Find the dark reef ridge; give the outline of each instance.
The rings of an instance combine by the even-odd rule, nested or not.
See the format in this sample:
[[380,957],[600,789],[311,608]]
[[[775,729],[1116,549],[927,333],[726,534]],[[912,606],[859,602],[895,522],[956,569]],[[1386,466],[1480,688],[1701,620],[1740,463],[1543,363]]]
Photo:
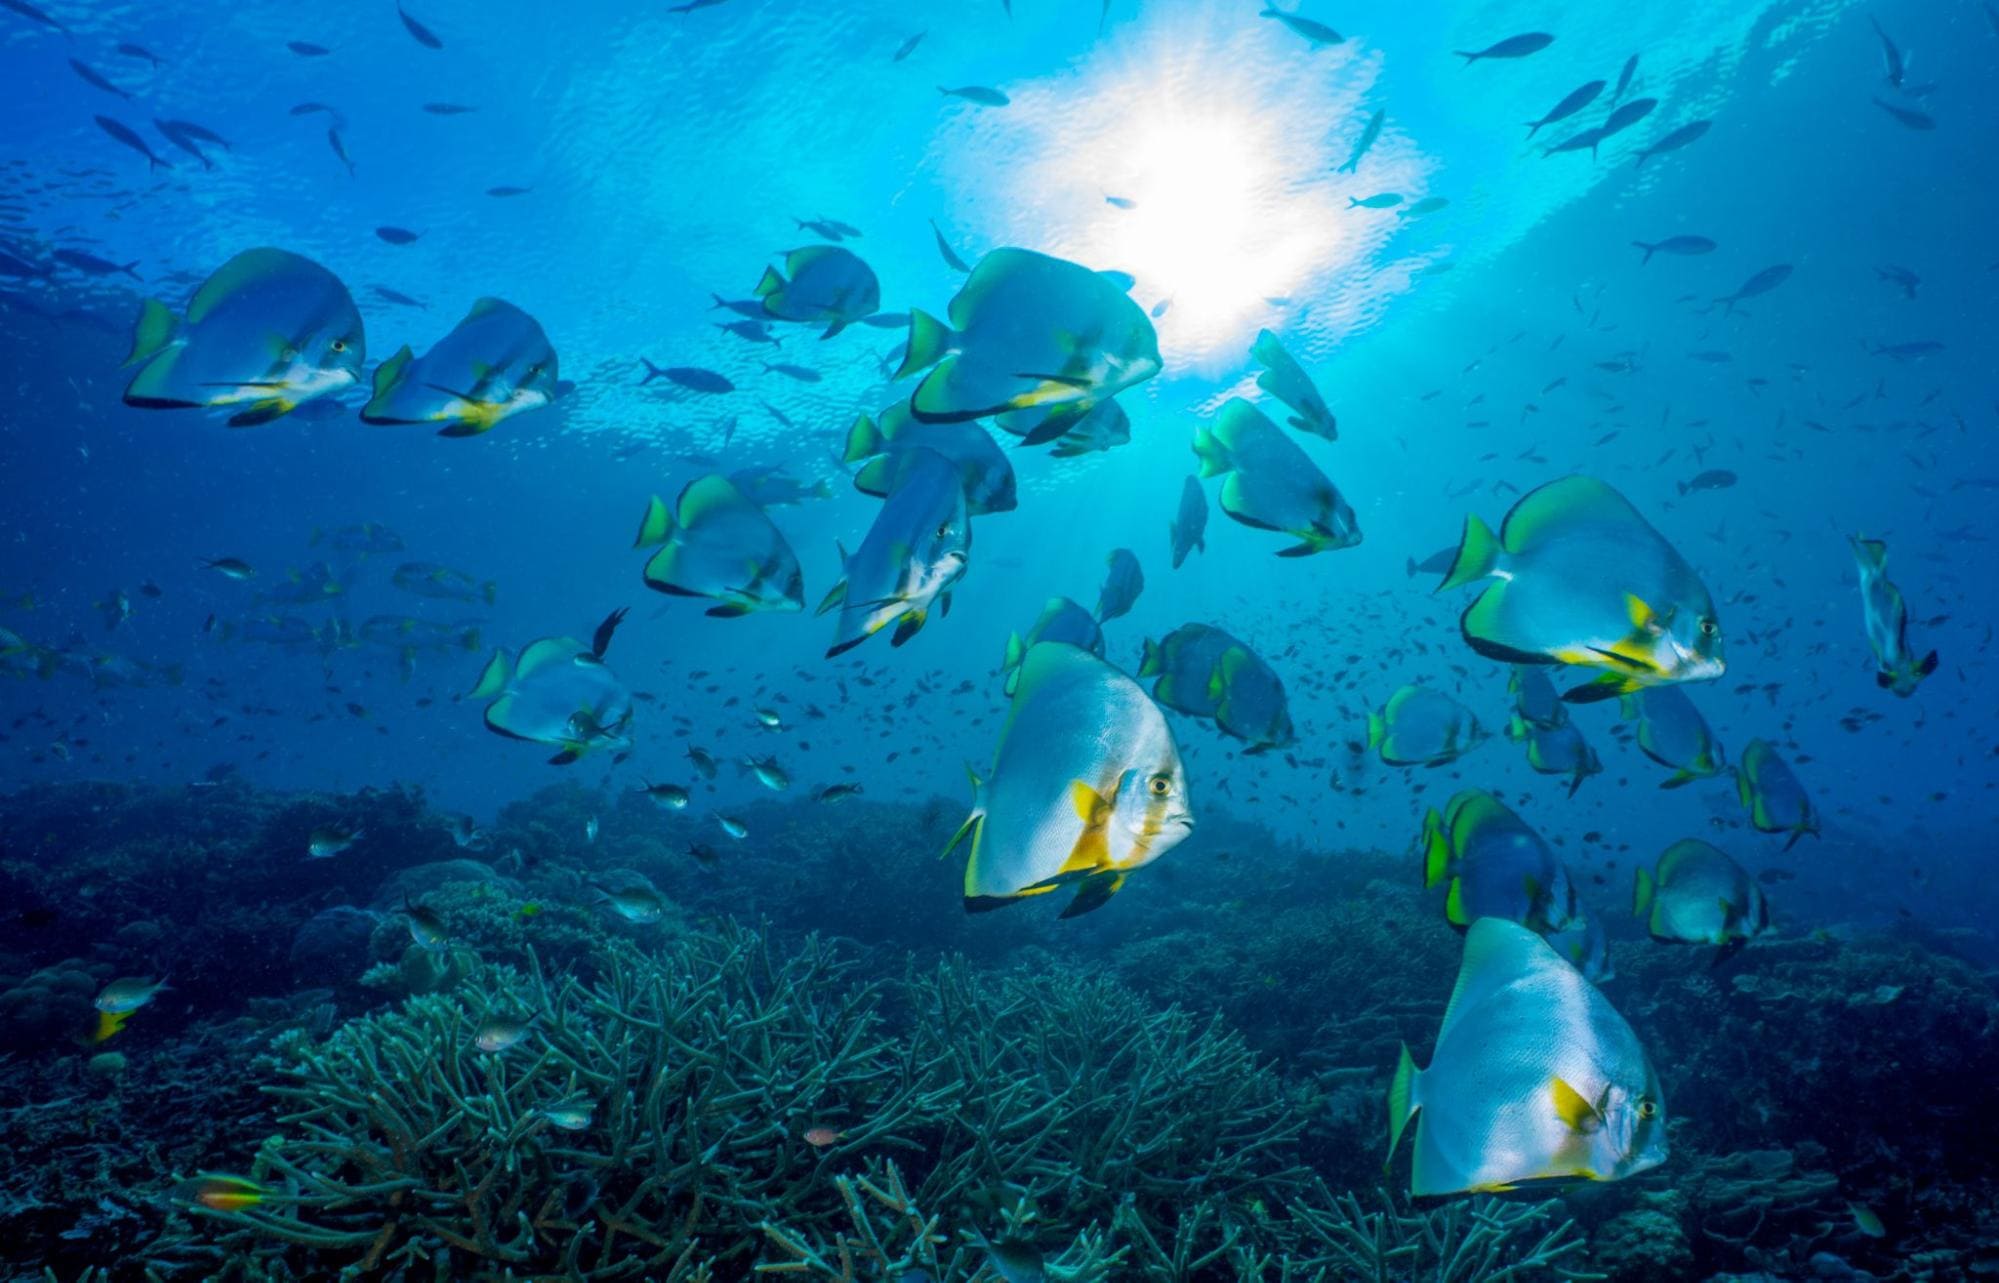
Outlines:
[[[934,860],[958,807],[770,802],[742,813],[750,837],[718,848],[697,818],[567,784],[511,806],[477,838],[411,791],[279,796],[230,781],[187,791],[81,784],[0,798],[0,1278],[739,1278],[774,1269],[814,1277],[970,1279],[985,1259],[972,1234],[1026,1233],[1063,1279],[1824,1279],[1965,1279],[1999,1271],[1999,1130],[1988,1104],[1999,1073],[1999,1004],[1989,958],[1962,957],[1963,937],[1922,931],[1780,930],[1722,965],[1615,924],[1612,997],[1650,1048],[1670,1099],[1672,1159],[1629,1182],[1422,1206],[1383,1190],[1383,1088],[1402,1041],[1423,1056],[1441,1015],[1459,949],[1404,854],[1289,850],[1255,829],[1211,816],[1201,852],[1164,862],[1086,923],[1058,923],[1038,905],[971,919],[959,911],[956,872]],[[171,985],[108,1040],[92,1044],[95,993],[114,976],[165,977]],[[168,1198],[173,1182],[200,1172],[239,1173],[272,1191],[261,1205],[213,1211]],[[659,893],[658,921],[623,922],[603,897],[640,886]],[[519,1046],[482,1052],[474,1035],[488,1018],[533,1018]],[[364,837],[334,859],[306,860],[309,834],[330,825]],[[410,938],[405,903],[436,913],[449,942],[427,949]]]

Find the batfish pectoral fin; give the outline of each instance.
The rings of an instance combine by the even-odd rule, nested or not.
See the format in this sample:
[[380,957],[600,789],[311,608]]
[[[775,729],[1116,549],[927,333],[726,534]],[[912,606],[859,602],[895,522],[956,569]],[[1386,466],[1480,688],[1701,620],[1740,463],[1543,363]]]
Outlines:
[[1565,703],[1583,704],[1601,702],[1640,689],[1644,684],[1630,675],[1607,672],[1595,678],[1563,692],[1561,698]]
[[259,426],[273,421],[291,412],[297,404],[286,397],[270,397],[253,402],[227,420],[227,426],[234,428]]
[[1550,1089],[1556,1113],[1572,1132],[1579,1133],[1593,1132],[1603,1124],[1604,1119],[1599,1107],[1584,1097],[1562,1078],[1557,1076],[1550,1079]]
[[1128,876],[1125,872],[1112,870],[1092,875],[1083,880],[1075,896],[1058,916],[1064,920],[1082,915],[1101,907],[1121,888]]
[[927,619],[927,610],[909,610],[901,616],[890,642],[892,647],[900,647],[913,637],[920,631]]

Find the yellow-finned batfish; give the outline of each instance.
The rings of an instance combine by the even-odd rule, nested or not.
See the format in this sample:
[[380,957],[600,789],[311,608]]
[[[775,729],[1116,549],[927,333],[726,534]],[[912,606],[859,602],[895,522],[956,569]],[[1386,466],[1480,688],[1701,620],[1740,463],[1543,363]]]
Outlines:
[[1338,437],[1335,417],[1310,377],[1269,329],[1259,332],[1251,351],[1252,357],[1266,368],[1257,377],[1257,386],[1286,405],[1292,412],[1287,422],[1294,428],[1334,442]]
[[1568,708],[1561,700],[1543,667],[1534,665],[1514,665],[1510,673],[1508,690],[1513,697],[1516,716],[1537,726],[1550,728],[1562,725],[1569,720]]
[[635,548],[659,547],[643,569],[647,586],[672,595],[706,597],[718,602],[705,613],[718,617],[737,617],[754,612],[802,610],[804,589],[802,571],[795,552],[764,510],[744,495],[727,477],[710,473],[685,486],[672,509],[656,496],[652,497],[634,544]]
[[1446,886],[1446,919],[1461,931],[1483,917],[1502,917],[1547,935],[1568,931],[1583,917],[1573,878],[1542,837],[1520,817],[1484,790],[1466,790],[1452,797],[1441,814],[1433,809],[1426,814],[1419,842],[1424,860],[1425,889]]
[[1077,893],[1060,916],[1072,917],[1099,907],[1122,886],[1130,872],[1156,860],[1182,841],[1193,828],[1184,768],[1166,716],[1133,680],[1108,663],[1066,642],[1041,642],[1027,652],[989,776],[974,779],[974,808],[945,849],[945,855],[970,838],[963,893],[968,913],[995,909],[1018,899],[1074,884]]
[[1384,763],[1399,766],[1442,766],[1458,759],[1490,737],[1471,711],[1449,694],[1418,685],[1404,685],[1393,692],[1382,710],[1368,713],[1366,749],[1378,751]]
[[1184,480],[1180,502],[1168,532],[1172,556],[1172,567],[1177,570],[1191,552],[1197,549],[1205,552],[1205,532],[1208,510],[1205,494],[1197,477],[1189,476]]
[[1283,430],[1248,402],[1233,398],[1222,407],[1212,425],[1196,425],[1193,446],[1203,478],[1227,474],[1219,499],[1224,513],[1244,525],[1287,533],[1301,542],[1278,552],[1280,556],[1295,557],[1356,546],[1362,538],[1354,511],[1331,481]]
[[1545,726],[1515,714],[1506,731],[1508,738],[1526,744],[1528,764],[1536,773],[1570,777],[1569,796],[1573,797],[1585,779],[1602,771],[1601,759],[1574,723],[1566,720],[1555,726]]
[[1135,554],[1124,548],[1116,548],[1106,557],[1107,571],[1104,583],[1100,591],[1096,613],[1099,623],[1107,623],[1128,613],[1144,589],[1145,584],[1143,572]]
[[504,649],[496,652],[467,698],[490,701],[483,716],[488,729],[503,736],[558,747],[551,764],[568,765],[594,749],[628,750],[634,710],[632,695],[591,647],[566,636],[531,641],[512,663]]
[[1899,588],[1886,576],[1887,552],[1885,542],[1852,537],[1851,542],[1856,558],[1867,638],[1875,656],[1877,685],[1905,698],[1913,694],[1922,680],[1936,670],[1939,656],[1934,649],[1918,659],[1908,643],[1908,609]]
[[906,353],[895,380],[929,370],[909,400],[915,417],[930,422],[964,421],[994,415],[1034,411],[1046,416],[1032,424],[1016,419],[1009,423],[1031,445],[1055,439],[1077,428],[1087,410],[1156,375],[1162,367],[1155,330],[1143,310],[1112,278],[1075,263],[1020,248],[1001,248],[982,258],[948,308],[948,323],[912,308]]
[[1579,475],[1548,483],[1523,496],[1506,517],[1497,537],[1476,515],[1469,515],[1455,560],[1438,591],[1495,578],[1460,617],[1466,643],[1483,656],[1510,663],[1561,663],[1599,670],[1600,676],[1562,694],[1570,702],[1593,702],[1649,686],[1717,678],[1724,672],[1723,637],[1713,602],[1692,568],[1622,495],[1601,481]]
[[1054,458],[1072,458],[1095,452],[1105,452],[1129,443],[1132,437],[1129,415],[1114,399],[1096,403],[1081,414],[1068,413],[1056,419],[1030,411],[1015,415],[1001,415],[994,421],[1002,430],[1017,431],[1022,436],[1034,435],[1044,437],[1048,428],[1058,421],[1065,425],[1060,435],[1056,437],[1049,455]]
[[1667,1158],[1665,1107],[1661,1087],[1636,1034],[1602,994],[1537,934],[1509,920],[1482,917],[1469,930],[1459,973],[1428,1068],[1420,1070],[1403,1047],[1388,1098],[1391,1156],[1411,1118],[1416,1120],[1410,1193],[1415,1197],[1509,1190],[1539,1181],[1620,1179],[1656,1166]]
[[1292,744],[1296,738],[1283,683],[1274,670],[1247,645],[1215,626],[1196,623],[1183,625],[1159,641],[1144,640],[1138,678],[1156,678],[1152,695],[1164,706],[1193,716],[1213,719],[1221,730],[1248,743],[1247,754],[1255,754]]
[[1677,788],[1695,780],[1714,777],[1726,769],[1725,752],[1688,694],[1677,686],[1654,686],[1631,692],[1620,698],[1622,719],[1638,721],[1636,743],[1647,756],[1675,772],[1659,785],[1664,789]]
[[809,324],[826,324],[822,339],[832,338],[845,327],[875,314],[880,306],[880,286],[874,271],[852,251],[833,245],[813,245],[786,252],[784,271],[768,267],[754,291],[765,315],[774,319]]
[[465,317],[420,358],[406,345],[376,368],[372,397],[361,410],[361,421],[372,424],[437,423],[440,436],[457,437],[481,434],[512,416],[544,407],[556,398],[559,380],[557,355],[540,324],[531,315],[503,300],[487,297],[478,299]]
[[968,569],[971,531],[966,498],[955,463],[931,451],[914,449],[901,453],[896,482],[857,551],[849,557],[842,549],[843,576],[819,607],[820,614],[839,608],[834,640],[825,654],[830,657],[843,653],[889,625],[897,625],[890,644],[900,647],[922,628],[933,605],[948,615],[951,588]]
[[357,384],[366,354],[363,322],[345,285],[327,269],[299,255],[268,247],[241,252],[217,269],[195,292],[182,319],[154,299],[143,302],[126,365],[140,365],[123,394],[126,404],[146,408],[237,407],[228,426],[243,427],[268,423],[315,399]]
[[1598,915],[1579,910],[1579,915],[1564,930],[1539,933],[1561,956],[1573,965],[1593,984],[1601,984],[1616,976],[1610,955],[1608,939]]
[[1100,659],[1104,656],[1105,638],[1097,618],[1088,610],[1070,598],[1058,596],[1049,599],[1039,617],[1024,638],[1018,633],[1010,635],[1001,667],[1005,693],[1011,697],[1017,685],[1019,669],[1029,650],[1041,642],[1063,642],[1077,646]]
[[855,489],[884,498],[894,489],[903,469],[912,462],[906,457],[911,450],[927,450],[943,456],[957,466],[965,493],[968,516],[1010,511],[1017,505],[1016,480],[1012,465],[988,432],[976,423],[926,423],[916,420],[905,403],[897,402],[875,416],[861,415],[849,431],[842,462],[863,465],[854,477]]
[[1735,769],[1740,803],[1749,813],[1754,828],[1763,833],[1790,833],[1784,849],[1788,851],[1805,834],[1820,835],[1819,820],[1810,798],[1789,766],[1765,740],[1755,738],[1744,750],[1740,764]]
[[1769,907],[1761,888],[1750,873],[1726,853],[1705,842],[1690,839],[1676,842],[1660,856],[1655,871],[1640,867],[1635,870],[1633,911],[1655,940],[1722,946],[1724,958],[1750,939],[1770,929]]

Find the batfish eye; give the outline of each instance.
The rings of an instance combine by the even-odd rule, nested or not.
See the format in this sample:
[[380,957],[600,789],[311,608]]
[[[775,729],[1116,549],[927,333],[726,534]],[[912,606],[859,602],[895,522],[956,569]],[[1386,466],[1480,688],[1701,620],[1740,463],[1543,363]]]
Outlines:
[[1718,626],[1714,620],[1705,618],[1700,621],[1699,627],[1701,635],[1709,637],[1715,636],[1718,632]]
[[951,524],[947,522],[940,524],[935,533],[937,538],[944,538],[949,536],[951,532]]
[[1638,1104],[1637,1111],[1640,1118],[1648,1120],[1654,1118],[1658,1112],[1658,1104],[1650,1098],[1642,1098]]
[[331,350],[335,353],[342,353],[346,351],[348,346],[344,339],[334,339],[331,344]]
[[1172,790],[1172,783],[1170,777],[1163,775],[1153,775],[1148,781],[1148,789],[1152,796],[1165,798]]

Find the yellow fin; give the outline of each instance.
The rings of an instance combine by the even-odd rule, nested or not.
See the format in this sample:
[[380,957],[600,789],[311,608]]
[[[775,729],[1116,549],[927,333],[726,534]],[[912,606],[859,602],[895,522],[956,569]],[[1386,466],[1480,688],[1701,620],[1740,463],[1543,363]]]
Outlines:
[[1109,865],[1108,845],[1105,834],[1105,824],[1110,814],[1111,804],[1086,782],[1079,779],[1072,781],[1070,792],[1072,804],[1084,827],[1066,861],[1056,875],[1058,879],[1077,873],[1087,873]]
[[112,1012],[100,1011],[96,1030],[92,1042],[102,1043],[119,1032],[130,1017],[131,1012]]
[[1625,593],[1625,604],[1628,617],[1634,628],[1649,632],[1658,630],[1657,616],[1648,603],[1634,594]]
[[1563,1079],[1558,1076],[1551,1079],[1551,1091],[1556,1113],[1571,1130],[1578,1133],[1590,1132],[1601,1125],[1602,1117],[1595,1107]]
[[1461,878],[1453,878],[1450,883],[1445,907],[1447,920],[1454,925],[1462,927],[1470,926],[1463,903]]

